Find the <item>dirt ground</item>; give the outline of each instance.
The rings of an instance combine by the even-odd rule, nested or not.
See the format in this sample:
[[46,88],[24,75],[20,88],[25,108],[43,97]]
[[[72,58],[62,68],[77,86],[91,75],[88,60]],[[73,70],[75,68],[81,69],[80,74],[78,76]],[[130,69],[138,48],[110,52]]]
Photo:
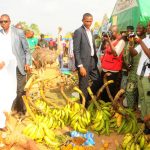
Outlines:
[[[24,118],[17,118],[17,116],[11,116],[9,119],[9,123],[8,125],[11,131],[9,133],[5,132],[0,132],[0,135],[7,135],[8,133],[9,139],[12,141],[10,142],[9,143],[7,139],[7,147],[3,148],[0,147],[0,150],[35,150],[49,150],[47,147],[42,144],[38,144],[31,140],[24,137],[21,132],[28,123],[28,121],[22,120]],[[95,147],[94,150],[116,150],[116,148],[122,141],[123,135],[119,135],[115,133],[111,133],[109,136],[101,135],[94,134],[94,140],[96,144],[93,146]],[[71,131],[71,129],[67,127],[65,127],[65,128],[58,131],[61,134],[67,133]],[[24,149],[18,148],[19,146],[17,145],[21,144],[24,145],[25,148]],[[29,144],[31,148],[27,148],[27,144],[29,147]],[[106,147],[105,149],[103,148]],[[2,141],[1,139],[0,141]],[[1,147],[1,143],[0,145]],[[2,137],[1,138],[2,140]]]

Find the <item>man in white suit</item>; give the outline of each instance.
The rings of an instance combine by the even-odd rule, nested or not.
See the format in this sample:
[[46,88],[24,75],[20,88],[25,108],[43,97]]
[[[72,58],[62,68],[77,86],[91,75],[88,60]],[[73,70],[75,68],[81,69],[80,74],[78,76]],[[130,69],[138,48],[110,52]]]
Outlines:
[[[14,102],[14,110],[16,110],[18,112],[25,113],[25,107],[22,98],[23,93],[24,95],[24,86],[26,82],[26,72],[30,72],[30,66],[29,61],[31,56],[29,51],[29,47],[26,39],[23,30],[15,28],[14,26],[11,26],[11,22],[10,18],[7,14],[3,14],[0,18],[0,24],[2,28],[0,31],[0,35],[5,41],[7,46],[9,46],[9,49],[15,57],[17,64],[16,68],[17,76],[17,96]],[[2,64],[5,65],[5,64],[6,63]],[[5,49],[4,50],[5,52]]]

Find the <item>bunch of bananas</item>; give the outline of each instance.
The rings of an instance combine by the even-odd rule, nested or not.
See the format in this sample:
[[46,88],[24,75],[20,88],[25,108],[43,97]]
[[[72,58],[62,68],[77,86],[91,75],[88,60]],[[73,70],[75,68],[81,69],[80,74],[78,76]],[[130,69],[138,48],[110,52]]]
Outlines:
[[24,128],[23,133],[25,135],[32,139],[37,141],[38,142],[42,142],[44,140],[47,145],[52,146],[58,146],[59,144],[56,137],[54,133],[55,132],[48,128],[48,127],[44,122],[38,123],[40,124],[34,124],[33,122],[29,124]]
[[124,137],[122,144],[122,146],[123,150],[150,150],[147,148],[150,148],[150,144],[149,146],[146,139],[146,136],[140,132],[140,133],[139,135],[139,131],[138,133],[134,135],[130,133],[127,133]]
[[92,115],[92,119],[91,123],[92,125],[90,126],[91,130],[92,130],[99,134],[109,134],[110,132],[110,117],[112,116],[111,111],[111,103],[107,102],[109,103],[107,103],[100,101],[99,100],[100,106],[99,104],[100,108],[101,109],[96,109],[95,113],[91,113],[94,115]]
[[87,110],[82,110],[78,111],[72,111],[70,114],[70,125],[73,129],[82,133],[86,133],[87,131],[88,125],[90,124],[91,120],[91,116],[89,111]]
[[55,116],[57,122],[59,127],[63,128],[64,126],[68,124],[69,120],[69,111],[70,110],[66,109],[66,107],[62,109],[53,109],[51,112],[52,116]]
[[139,126],[138,128],[137,123],[138,125],[136,117],[134,113],[131,109],[125,108],[124,110],[125,114],[123,115],[119,114],[117,117],[116,121],[117,121],[116,123],[118,127],[117,129],[117,133],[122,134],[131,133],[135,133],[139,130]]
[[29,137],[34,140],[42,140],[44,136],[44,131],[43,129],[40,125],[36,124],[35,124],[32,122],[26,126],[23,131],[23,134]]

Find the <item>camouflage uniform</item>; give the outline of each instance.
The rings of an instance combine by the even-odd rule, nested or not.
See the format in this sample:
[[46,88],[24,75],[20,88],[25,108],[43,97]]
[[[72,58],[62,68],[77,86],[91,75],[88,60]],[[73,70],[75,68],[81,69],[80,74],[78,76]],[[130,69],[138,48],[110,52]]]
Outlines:
[[128,74],[127,84],[125,96],[126,96],[127,103],[128,107],[133,108],[134,108],[135,105],[138,105],[138,83],[137,85],[138,80],[137,76],[136,72],[137,74],[137,69],[140,57],[140,54],[137,55],[132,58],[132,60],[131,69]]

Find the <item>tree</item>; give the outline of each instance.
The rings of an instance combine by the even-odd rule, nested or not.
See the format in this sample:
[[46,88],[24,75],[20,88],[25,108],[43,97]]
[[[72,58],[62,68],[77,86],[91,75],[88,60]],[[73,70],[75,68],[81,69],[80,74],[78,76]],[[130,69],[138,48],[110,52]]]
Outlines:
[[34,33],[35,36],[39,36],[40,35],[40,31],[38,25],[36,24],[31,24],[30,27],[31,30],[35,32]]

